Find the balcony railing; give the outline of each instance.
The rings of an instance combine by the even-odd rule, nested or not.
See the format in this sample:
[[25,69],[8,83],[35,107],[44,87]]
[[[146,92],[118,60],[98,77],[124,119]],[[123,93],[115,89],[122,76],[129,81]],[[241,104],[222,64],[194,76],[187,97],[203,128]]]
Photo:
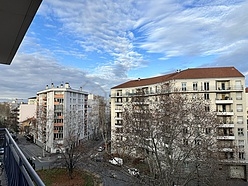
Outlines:
[[234,136],[229,136],[225,135],[227,136],[217,136],[217,139],[220,140],[235,140],[235,136],[233,135]]
[[231,99],[216,99],[215,103],[218,104],[233,104],[233,100]]
[[33,185],[40,186],[45,186],[45,185],[40,178],[28,161],[6,128],[0,128],[1,138],[3,141],[4,154],[3,155],[3,165],[6,176],[6,185],[12,186],[35,186]]

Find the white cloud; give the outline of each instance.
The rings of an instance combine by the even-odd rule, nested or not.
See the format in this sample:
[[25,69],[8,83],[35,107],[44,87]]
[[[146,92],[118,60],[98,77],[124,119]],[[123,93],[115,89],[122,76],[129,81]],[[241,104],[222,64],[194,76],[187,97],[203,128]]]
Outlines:
[[[216,60],[209,62],[199,62],[197,66],[236,66],[242,73],[247,74],[248,68],[246,60],[247,59],[248,27],[247,1],[225,0],[212,1],[208,0],[187,0],[183,1],[173,0],[158,0],[154,1],[146,0],[72,0],[68,1],[60,0],[47,0],[42,3],[35,20],[23,42],[19,52],[10,67],[0,66],[1,76],[6,77],[0,85],[6,87],[0,95],[18,96],[16,90],[20,91],[20,96],[32,95],[52,81],[59,83],[64,80],[73,83],[76,88],[84,84],[84,88],[91,91],[100,90],[107,90],[111,87],[128,79],[128,72],[157,66],[149,61],[164,61],[167,65],[168,69],[157,69],[157,74],[180,67],[185,67],[183,60],[174,67],[170,60],[175,57],[190,58],[196,58],[210,56],[215,56]],[[80,69],[72,66],[76,63],[80,63]],[[192,64],[188,61],[187,65],[197,67],[196,63]],[[31,92],[27,93],[30,87]]]

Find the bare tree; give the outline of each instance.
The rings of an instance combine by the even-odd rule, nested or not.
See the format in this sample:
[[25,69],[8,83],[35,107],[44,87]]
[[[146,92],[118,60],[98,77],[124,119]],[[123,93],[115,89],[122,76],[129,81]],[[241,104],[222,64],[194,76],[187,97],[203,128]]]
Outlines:
[[149,185],[218,185],[221,181],[225,182],[225,173],[219,171],[219,161],[217,145],[216,132],[218,127],[215,112],[210,110],[210,103],[204,99],[200,94],[184,94],[172,89],[171,85],[167,84],[161,85],[159,93],[155,95],[147,97],[142,89],[138,90],[136,94],[131,97],[130,102],[125,103],[124,110],[122,117],[123,119],[123,127],[115,131],[119,142],[115,147],[117,151],[144,158],[149,167],[149,173],[144,181]]
[[86,151],[87,153],[86,147],[83,142],[84,130],[84,121],[82,117],[78,112],[79,111],[69,111],[65,113],[64,114],[64,128],[65,132],[64,133],[65,135],[63,139],[63,143],[62,144],[57,142],[55,140],[54,145],[61,150],[62,154],[62,158],[60,163],[65,166],[68,171],[68,175],[72,180],[73,178],[73,173],[74,171],[86,156]]
[[[109,109],[108,107],[107,100],[101,99],[100,98],[99,113],[99,121],[100,131],[102,138],[104,142],[105,147],[109,147],[108,146],[108,142],[110,138],[110,113],[108,109]],[[105,149],[107,152],[107,148]]]
[[45,153],[47,146],[47,142],[48,142],[53,130],[53,112],[52,110],[48,111],[46,105],[38,105],[37,108],[36,121],[33,121],[33,126],[31,130],[34,131],[31,133],[35,134],[33,137],[35,141],[33,142],[37,143],[42,146],[42,156],[45,157]]
[[9,118],[10,114],[10,108],[9,103],[8,105],[5,101],[4,103],[0,103],[0,126],[3,127],[8,127],[8,124],[7,119]]
[[101,96],[93,95],[93,98],[88,101],[89,103],[90,101],[89,106],[90,108],[88,114],[89,127],[92,129],[94,139],[99,138],[103,139],[105,146],[106,147],[110,138],[110,116],[109,107],[106,100]]

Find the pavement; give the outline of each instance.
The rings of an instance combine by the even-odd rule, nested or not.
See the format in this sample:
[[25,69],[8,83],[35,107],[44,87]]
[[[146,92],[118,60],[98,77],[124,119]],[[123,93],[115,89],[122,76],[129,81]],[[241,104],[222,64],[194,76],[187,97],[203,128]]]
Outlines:
[[44,154],[46,156],[43,156],[43,151],[42,147],[36,144],[26,140],[23,136],[20,136],[18,142],[17,141],[18,146],[22,149],[26,149],[24,150],[26,151],[22,150],[25,155],[28,154],[31,158],[35,160],[35,159],[41,162],[49,162],[53,161],[57,159],[57,154],[52,154],[45,151]]

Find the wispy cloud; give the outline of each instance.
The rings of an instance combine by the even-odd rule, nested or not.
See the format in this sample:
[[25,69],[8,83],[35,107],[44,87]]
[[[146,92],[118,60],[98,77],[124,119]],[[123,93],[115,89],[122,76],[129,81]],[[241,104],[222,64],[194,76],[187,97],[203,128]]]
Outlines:
[[[3,80],[0,85],[6,87],[2,95],[17,96],[16,90],[20,92],[19,96],[25,96],[25,89],[30,89],[28,95],[32,96],[50,82],[59,83],[64,80],[73,83],[76,88],[82,85],[90,91],[102,90],[107,91],[113,86],[129,79],[131,71],[140,76],[154,68],[155,75],[187,66],[235,66],[247,76],[248,68],[246,60],[248,56],[247,50],[248,36],[248,16],[246,12],[248,8],[248,1],[242,0],[219,0],[215,1],[205,0],[187,0],[183,1],[173,0],[158,0],[154,1],[146,0],[72,0],[68,1],[60,0],[45,0],[42,4],[22,44],[20,49],[11,66],[0,66],[1,74]],[[212,61],[201,60],[208,57]],[[184,60],[179,60],[175,64],[174,60],[179,58]]]

